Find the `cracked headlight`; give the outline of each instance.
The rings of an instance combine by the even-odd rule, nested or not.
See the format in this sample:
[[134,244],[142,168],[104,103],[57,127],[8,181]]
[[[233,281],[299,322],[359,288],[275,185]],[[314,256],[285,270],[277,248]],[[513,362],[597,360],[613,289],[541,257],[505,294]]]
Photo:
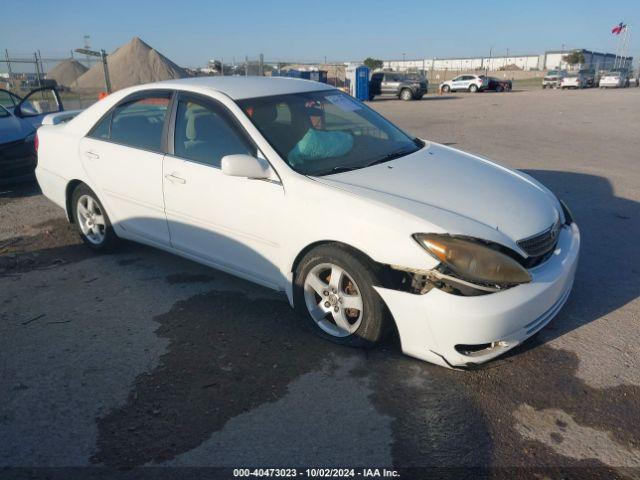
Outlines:
[[531,282],[531,275],[517,261],[502,253],[487,246],[471,241],[446,235],[432,234],[413,234],[414,239],[431,255],[447,267],[460,278],[471,282],[498,285],[510,285]]

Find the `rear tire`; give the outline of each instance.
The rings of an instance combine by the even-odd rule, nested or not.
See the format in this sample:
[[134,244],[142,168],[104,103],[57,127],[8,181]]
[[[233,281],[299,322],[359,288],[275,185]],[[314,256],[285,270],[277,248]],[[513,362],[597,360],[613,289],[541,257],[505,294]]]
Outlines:
[[469,90],[470,93],[477,93],[478,91],[478,86],[476,85],[471,85],[468,90]]
[[295,310],[304,318],[306,324],[315,333],[325,339],[336,343],[353,347],[373,347],[383,339],[388,330],[387,326],[389,322],[386,306],[372,286],[379,284],[379,274],[374,266],[365,258],[338,245],[322,245],[307,253],[296,268],[293,289]]
[[400,92],[400,99],[404,101],[409,101],[414,99],[413,93],[410,89],[406,88]]
[[72,196],[72,218],[75,223],[81,238],[88,247],[97,252],[107,252],[113,250],[118,243],[118,238],[114,231],[111,223],[106,211],[96,195],[89,187],[84,184],[80,184],[74,190]]

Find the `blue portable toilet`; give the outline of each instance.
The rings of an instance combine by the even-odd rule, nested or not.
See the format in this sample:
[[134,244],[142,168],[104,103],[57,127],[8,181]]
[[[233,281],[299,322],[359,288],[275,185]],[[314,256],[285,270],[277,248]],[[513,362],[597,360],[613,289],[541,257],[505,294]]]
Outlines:
[[356,68],[355,75],[356,79],[355,92],[355,96],[358,100],[365,101],[369,100],[369,73],[370,69],[365,66],[360,66]]

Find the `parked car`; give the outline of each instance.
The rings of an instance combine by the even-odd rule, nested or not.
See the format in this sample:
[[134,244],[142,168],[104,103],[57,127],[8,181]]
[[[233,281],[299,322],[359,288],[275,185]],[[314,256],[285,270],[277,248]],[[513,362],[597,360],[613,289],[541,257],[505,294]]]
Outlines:
[[487,77],[488,83],[485,89],[487,91],[497,91],[495,92],[512,91],[512,81],[507,79],[501,79],[494,77]]
[[621,69],[617,69],[604,73],[601,77],[599,83],[599,88],[621,88],[629,86],[629,75],[627,70]]
[[580,72],[571,72],[561,79],[560,86],[561,89],[565,89],[569,88],[578,89],[586,88],[590,86],[588,77],[584,74]]
[[542,89],[551,88],[559,88],[561,83],[562,79],[567,76],[567,72],[563,70],[551,70],[543,77],[542,84]]
[[63,110],[63,106],[58,93],[53,89],[46,88],[35,90],[23,98],[5,89],[0,89],[0,185],[20,182],[33,179],[33,174],[36,164],[36,155],[34,143],[36,130],[45,115]]
[[477,75],[468,74],[464,75],[461,75],[451,80],[443,82],[440,87],[440,90],[445,93],[456,91],[467,91],[473,93],[482,91],[486,89],[489,83],[487,78],[483,75]]
[[529,176],[465,152],[409,136],[368,106],[326,84],[268,77],[198,77],[131,87],[111,94],[66,124],[52,125],[49,116],[39,130],[37,178],[44,194],[64,210],[84,241],[94,251],[113,249],[121,238],[149,244],[283,292],[304,321],[322,337],[345,345],[371,347],[396,327],[404,353],[445,366],[462,366],[485,362],[513,348],[545,326],[560,310],[570,293],[578,259],[580,233],[568,209],[553,193]]
[[392,95],[406,101],[420,99],[427,93],[428,87],[428,83],[427,79],[421,76],[392,72],[374,72],[371,77],[370,84],[370,95],[369,99],[371,100],[377,95]]

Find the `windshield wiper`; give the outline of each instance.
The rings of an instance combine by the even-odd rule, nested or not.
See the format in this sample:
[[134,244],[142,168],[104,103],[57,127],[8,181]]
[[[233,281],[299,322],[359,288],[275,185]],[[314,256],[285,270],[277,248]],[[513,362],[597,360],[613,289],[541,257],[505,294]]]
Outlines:
[[403,148],[385,155],[382,157],[369,163],[367,167],[386,162],[413,153],[417,150]]
[[351,171],[355,169],[357,167],[340,166],[336,166],[331,169],[331,173],[338,173],[342,172]]

